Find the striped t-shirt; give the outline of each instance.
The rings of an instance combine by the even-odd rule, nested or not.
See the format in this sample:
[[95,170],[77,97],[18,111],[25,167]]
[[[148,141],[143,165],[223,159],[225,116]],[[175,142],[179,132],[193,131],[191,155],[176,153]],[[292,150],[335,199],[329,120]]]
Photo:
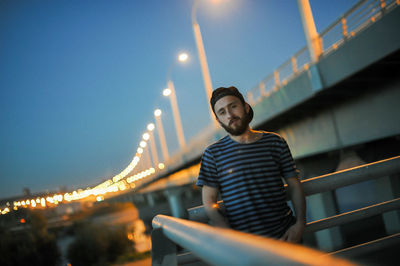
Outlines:
[[255,234],[278,238],[295,222],[292,212],[286,201],[286,195],[282,178],[298,177],[298,173],[286,141],[276,133],[263,132],[262,138],[254,142],[245,144],[236,142],[228,136],[207,147],[202,157],[197,186],[208,186],[218,188],[225,206],[228,220],[233,229]]

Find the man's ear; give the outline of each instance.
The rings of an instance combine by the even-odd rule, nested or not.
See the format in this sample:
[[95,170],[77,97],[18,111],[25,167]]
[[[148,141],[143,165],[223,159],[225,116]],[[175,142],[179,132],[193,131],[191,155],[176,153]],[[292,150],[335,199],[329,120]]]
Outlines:
[[246,113],[249,113],[250,109],[250,107],[248,103],[246,101],[245,103],[245,109]]

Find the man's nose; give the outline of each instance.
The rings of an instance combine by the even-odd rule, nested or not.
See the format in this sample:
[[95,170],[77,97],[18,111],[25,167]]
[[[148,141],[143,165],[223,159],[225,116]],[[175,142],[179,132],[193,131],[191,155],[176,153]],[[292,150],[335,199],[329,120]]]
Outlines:
[[232,110],[228,109],[227,112],[227,117],[229,120],[233,118],[233,114]]

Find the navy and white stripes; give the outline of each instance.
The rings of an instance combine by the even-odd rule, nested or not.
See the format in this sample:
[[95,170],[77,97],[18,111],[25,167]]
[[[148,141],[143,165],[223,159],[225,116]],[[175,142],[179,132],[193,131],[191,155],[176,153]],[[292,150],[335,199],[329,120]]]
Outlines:
[[255,142],[247,144],[238,143],[227,136],[207,148],[202,156],[200,172],[197,183],[198,186],[208,186],[218,188],[225,205],[230,226],[234,229],[246,232],[279,238],[295,220],[287,203],[282,178],[298,177],[298,173],[286,141],[276,133],[263,132],[263,136]]

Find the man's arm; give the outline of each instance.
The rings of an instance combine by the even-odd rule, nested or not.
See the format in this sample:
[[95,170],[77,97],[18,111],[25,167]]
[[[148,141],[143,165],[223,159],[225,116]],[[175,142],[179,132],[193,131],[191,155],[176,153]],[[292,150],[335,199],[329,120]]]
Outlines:
[[217,200],[218,194],[218,189],[213,187],[207,186],[204,185],[202,189],[202,195],[203,205],[206,213],[212,224],[216,226],[225,228],[229,228],[229,226],[225,218],[218,210]]
[[306,210],[306,204],[304,191],[301,183],[296,176],[290,178],[286,178],[286,183],[287,181],[290,196],[294,209],[297,220],[295,224],[288,229],[286,233],[282,236],[281,240],[283,240],[296,243],[300,241],[303,235],[306,224],[306,218],[305,220]]

